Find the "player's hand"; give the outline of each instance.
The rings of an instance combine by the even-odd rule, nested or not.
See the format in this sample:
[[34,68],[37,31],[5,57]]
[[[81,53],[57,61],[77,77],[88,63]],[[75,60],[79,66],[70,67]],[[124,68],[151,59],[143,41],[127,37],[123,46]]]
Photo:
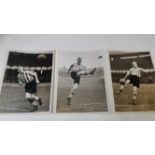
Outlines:
[[152,69],[151,71],[152,73],[155,72],[155,69]]

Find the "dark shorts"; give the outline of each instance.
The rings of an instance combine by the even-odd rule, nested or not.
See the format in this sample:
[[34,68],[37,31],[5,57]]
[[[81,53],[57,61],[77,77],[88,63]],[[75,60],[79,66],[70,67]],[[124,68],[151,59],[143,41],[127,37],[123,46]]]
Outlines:
[[25,86],[25,92],[32,94],[35,94],[37,91],[37,85],[35,81],[34,81],[27,83]]
[[135,86],[139,88],[140,86],[140,78],[138,76],[132,75],[130,75],[127,77],[127,81],[129,78],[131,85],[132,83],[134,87]]
[[76,83],[80,84],[80,76],[77,76],[77,72],[71,72],[71,74],[70,74],[72,79],[74,80],[74,83]]

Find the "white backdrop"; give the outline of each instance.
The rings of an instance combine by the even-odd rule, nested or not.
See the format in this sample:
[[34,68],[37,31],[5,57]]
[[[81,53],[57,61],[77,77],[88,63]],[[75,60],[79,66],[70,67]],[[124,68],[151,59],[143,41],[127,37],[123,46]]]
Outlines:
[[[2,86],[4,71],[5,73],[5,67],[7,59],[9,49],[25,50],[36,51],[45,51],[49,50],[60,49],[72,51],[83,51],[102,50],[106,49],[115,50],[139,51],[151,51],[154,61],[155,53],[155,45],[154,43],[155,39],[155,35],[107,35],[109,34],[103,35],[67,35],[64,34],[60,35],[0,35],[0,74],[1,72],[0,79],[0,83]],[[36,113],[30,114],[1,114],[0,120],[155,120],[155,112],[139,112],[133,113],[89,113],[55,114]]]

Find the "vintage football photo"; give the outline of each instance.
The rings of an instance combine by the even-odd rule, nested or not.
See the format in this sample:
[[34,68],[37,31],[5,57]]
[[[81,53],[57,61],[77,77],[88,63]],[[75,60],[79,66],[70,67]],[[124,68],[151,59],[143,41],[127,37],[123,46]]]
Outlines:
[[0,98],[0,112],[26,112],[49,111],[50,108],[51,86],[53,71],[52,72],[53,60],[53,52],[37,52],[33,53],[28,51],[27,52],[15,51],[10,51],[8,57],[8,59],[4,77],[3,84],[1,91]]
[[150,52],[130,52],[114,51],[110,51],[110,60],[111,70],[113,89],[115,108],[116,111],[150,111],[155,110],[155,79],[155,73],[154,66],[152,61]]
[[57,105],[57,112],[94,112],[107,111],[107,105],[105,88],[104,69],[104,58],[101,52],[96,51],[92,52],[71,52],[61,51],[58,55],[58,84]]

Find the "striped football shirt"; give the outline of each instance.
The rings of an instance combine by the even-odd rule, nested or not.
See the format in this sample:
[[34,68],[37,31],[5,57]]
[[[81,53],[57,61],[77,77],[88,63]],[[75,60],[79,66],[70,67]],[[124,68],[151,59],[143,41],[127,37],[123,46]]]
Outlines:
[[33,82],[31,81],[35,80],[35,77],[36,73],[31,71],[24,71],[23,73],[19,73],[18,75],[18,79],[19,83],[25,84],[28,83]]
[[139,67],[135,68],[134,67],[129,70],[130,74],[131,75],[138,76],[140,78],[141,77],[141,73],[143,70],[143,69]]
[[79,65],[76,63],[72,65],[71,72],[76,72],[81,71],[86,69],[85,66],[81,65]]

